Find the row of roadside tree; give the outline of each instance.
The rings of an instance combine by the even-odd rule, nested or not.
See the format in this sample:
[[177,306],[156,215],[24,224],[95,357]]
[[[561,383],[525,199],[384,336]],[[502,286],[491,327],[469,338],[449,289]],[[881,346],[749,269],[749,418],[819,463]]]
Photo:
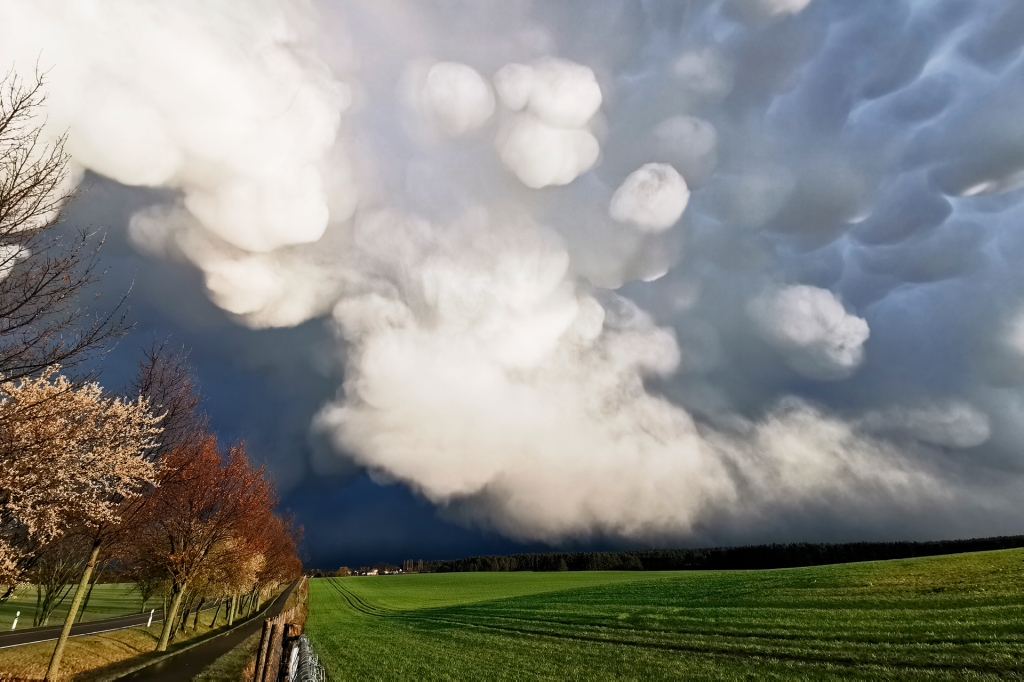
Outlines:
[[157,345],[146,352],[133,382],[118,393],[105,389],[94,378],[111,343],[128,333],[123,299],[99,315],[81,302],[102,274],[96,261],[103,240],[88,231],[70,235],[59,227],[62,210],[75,195],[63,139],[47,143],[38,114],[44,100],[43,77],[24,82],[11,73],[0,85],[0,602],[9,599],[21,583],[36,584],[43,621],[63,590],[74,594],[45,679],[56,679],[70,627],[103,573],[130,577],[144,599],[164,602],[165,616],[157,648],[164,651],[192,608],[215,602],[233,617],[255,610],[274,589],[302,573],[296,550],[299,532],[288,519],[277,514],[274,490],[263,469],[252,465],[243,442],[222,446],[209,426],[185,352]]

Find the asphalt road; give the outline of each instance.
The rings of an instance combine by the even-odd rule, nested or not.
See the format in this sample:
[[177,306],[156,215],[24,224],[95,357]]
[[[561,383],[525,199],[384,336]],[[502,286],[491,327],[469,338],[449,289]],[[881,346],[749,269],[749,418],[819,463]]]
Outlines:
[[[81,623],[72,626],[71,637],[76,636],[93,634],[143,625],[147,623],[150,612],[146,613]],[[63,626],[58,625],[0,632],[0,648],[8,647],[57,639]],[[155,612],[153,618],[154,623],[162,621],[162,612]]]
[[180,682],[191,679],[221,656],[237,646],[250,636],[261,631],[264,618],[279,615],[290,594],[297,584],[297,580],[283,591],[263,612],[229,631],[216,636],[205,642],[152,664],[120,678],[119,682]]

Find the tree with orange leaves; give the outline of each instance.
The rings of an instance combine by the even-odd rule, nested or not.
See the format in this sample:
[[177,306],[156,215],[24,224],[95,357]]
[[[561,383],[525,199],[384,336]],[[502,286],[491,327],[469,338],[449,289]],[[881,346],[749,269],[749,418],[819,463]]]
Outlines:
[[214,570],[216,564],[242,566],[253,554],[253,538],[258,536],[258,524],[265,521],[275,501],[272,489],[262,470],[251,467],[242,444],[231,446],[223,459],[213,434],[202,438],[185,442],[163,456],[160,483],[152,492],[137,521],[129,562],[138,570],[166,575],[170,588],[170,605],[165,616],[157,650],[166,650],[186,591]]

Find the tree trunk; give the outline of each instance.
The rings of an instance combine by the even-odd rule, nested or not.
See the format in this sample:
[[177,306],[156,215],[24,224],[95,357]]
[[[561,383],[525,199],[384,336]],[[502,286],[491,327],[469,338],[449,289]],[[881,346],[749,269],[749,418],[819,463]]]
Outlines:
[[89,586],[88,591],[85,596],[85,599],[78,618],[80,624],[84,618],[84,617],[91,595],[96,583],[101,575],[106,566],[102,566],[99,570],[95,572],[95,575]]
[[192,628],[195,632],[198,626],[199,615],[206,601],[205,597],[201,599],[199,604],[196,610]]
[[185,602],[185,605],[181,612],[177,629],[180,633],[186,629],[187,620],[194,602],[194,595],[190,594],[188,598]]
[[224,600],[218,600],[217,606],[212,620],[211,619],[210,629],[214,628],[217,618],[218,618],[220,609],[223,604]]
[[52,682],[57,679],[61,659],[80,604],[89,583],[90,578],[96,565],[101,543],[98,539],[94,541],[92,551],[75,593],[54,651],[44,678],[45,682]]
[[180,607],[187,585],[183,584],[174,594],[168,610],[165,614],[162,626],[160,637],[156,651],[162,652],[166,651],[171,634],[176,623],[176,617]]
[[35,610],[33,616],[33,627],[39,627],[41,624],[42,615],[41,617],[42,609],[42,586],[37,584],[36,589],[37,596]]

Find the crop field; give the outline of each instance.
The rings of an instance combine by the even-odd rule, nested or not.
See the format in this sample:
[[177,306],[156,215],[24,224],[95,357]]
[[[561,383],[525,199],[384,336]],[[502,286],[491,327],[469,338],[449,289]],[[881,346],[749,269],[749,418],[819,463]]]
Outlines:
[[917,559],[763,571],[516,573],[465,573],[319,579],[310,582],[310,612],[306,631],[333,679],[837,679],[994,679],[1024,677],[1024,549]]
[[[112,583],[108,584],[97,584],[94,588],[82,620],[87,621],[109,618],[127,614],[139,613],[142,605],[141,599],[134,585],[129,583]],[[11,599],[0,605],[0,630],[10,630],[16,613],[20,611],[21,615],[18,620],[18,630],[32,627],[32,620],[36,605],[36,592],[34,586],[24,585],[17,588]],[[48,625],[58,625],[62,624],[74,595],[74,587],[71,587],[63,601],[54,611],[49,618]],[[159,600],[150,600],[146,608],[160,608]]]

